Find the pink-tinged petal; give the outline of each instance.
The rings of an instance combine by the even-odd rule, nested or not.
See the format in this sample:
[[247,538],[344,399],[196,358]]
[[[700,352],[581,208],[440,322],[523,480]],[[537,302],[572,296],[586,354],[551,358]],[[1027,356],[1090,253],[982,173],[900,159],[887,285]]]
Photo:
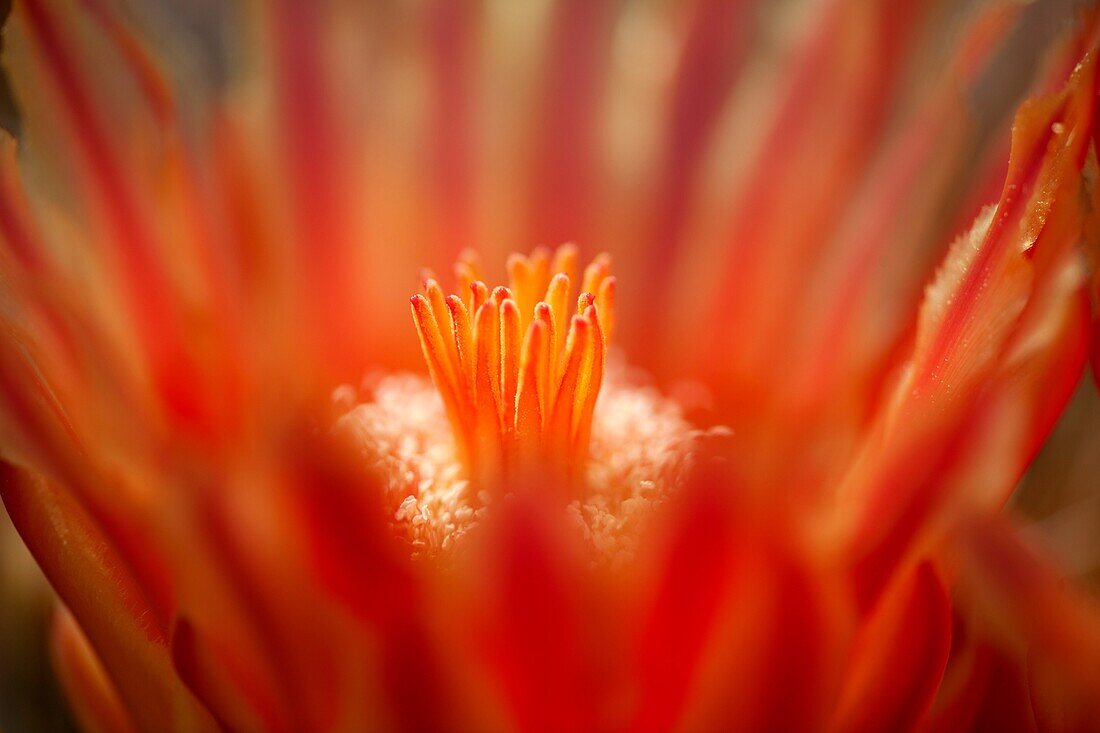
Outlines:
[[[270,553],[268,531],[272,513],[247,490],[253,481],[226,476],[215,485],[201,487],[188,505],[177,505],[173,517],[172,535],[187,548],[175,569],[178,603],[168,641],[177,675],[228,730],[291,730],[312,727],[305,701],[313,693],[297,683],[296,674],[311,674],[300,656],[295,658],[281,635],[279,608],[270,606],[283,600],[280,595],[269,595],[264,579],[252,577],[254,554]],[[270,561],[281,569],[275,586],[294,599],[306,594],[298,590],[307,585],[281,556]],[[301,627],[313,630],[305,635],[314,643],[322,643],[321,618],[325,604],[318,604],[312,619]],[[273,483],[264,487],[264,498],[276,503],[280,493]],[[292,537],[278,539],[279,547],[291,544]],[[328,676],[314,675],[325,685]]]
[[[848,642],[851,623],[846,604],[839,604],[828,581],[815,575],[815,565],[805,556],[779,546],[769,546],[765,574],[773,583],[761,613],[753,627],[763,645],[754,651],[752,639],[746,647],[735,646],[729,650],[726,666],[716,667],[722,684],[716,687],[718,704],[713,715],[707,716],[719,730],[741,729],[759,731],[823,730],[835,699],[842,666],[841,648]],[[752,662],[747,665],[739,658],[747,647]],[[742,589],[741,595],[751,596],[752,590]]]
[[0,317],[0,330],[4,334],[0,346],[0,402],[6,419],[18,425],[19,429],[6,448],[5,455],[10,458],[14,454],[42,469],[67,479],[77,479],[78,458],[84,449],[71,417],[43,372],[28,333],[6,318]]
[[[810,498],[833,483],[853,451],[890,369],[904,353],[925,275],[932,267],[936,243],[943,239],[945,212],[953,210],[961,187],[990,167],[983,157],[989,135],[979,131],[965,102],[991,68],[1018,8],[985,14],[964,31],[954,53],[930,49],[910,36],[944,21],[935,11],[901,5],[872,11],[863,8],[840,21],[822,9],[820,25],[868,27],[867,19],[906,26],[900,46],[865,53],[903,56],[904,61],[884,63],[900,74],[884,81],[869,69],[843,76],[844,94],[820,92],[821,85],[843,83],[829,78],[812,89],[806,105],[792,107],[796,144],[825,146],[825,154],[792,152],[781,141],[774,144],[776,157],[759,164],[760,181],[746,180],[739,198],[778,199],[777,213],[746,206],[745,220],[759,219],[764,238],[749,236],[720,251],[750,250],[743,257],[786,261],[786,269],[769,263],[775,277],[770,285],[752,286],[763,291],[763,301],[741,291],[752,273],[730,266],[727,279],[712,277],[714,250],[699,250],[689,271],[719,289],[678,288],[673,310],[687,308],[691,317],[706,306],[715,339],[692,340],[675,331],[670,372],[679,377],[685,361],[708,377],[707,386],[715,392],[722,420],[739,432],[736,459],[777,483],[796,486]],[[840,115],[856,117],[881,104],[879,126],[848,147],[859,149],[859,163],[832,149],[832,141],[852,132],[835,120]],[[808,188],[817,195],[836,196],[820,222],[795,236],[808,214],[799,193]],[[823,183],[834,171],[827,161],[842,157],[845,184]],[[902,82],[908,74],[944,80],[915,88]],[[861,98],[849,112],[836,107],[859,92],[874,97],[873,104]],[[811,72],[825,77],[838,62],[818,60]],[[742,298],[747,305],[739,316],[725,311]],[[749,329],[724,324],[723,319],[749,321]],[[702,351],[706,362],[691,364],[691,351]],[[768,327],[755,322],[782,319],[787,325]],[[817,216],[818,199],[811,197],[809,218]],[[814,176],[805,176],[807,161],[813,161]],[[778,162],[778,173],[765,166]],[[819,134],[804,129],[828,128]],[[860,88],[856,76],[870,85]]]
[[873,497],[865,509],[867,517],[878,517],[865,526],[859,542],[863,544],[861,558],[856,562],[858,587],[869,599],[921,530],[921,525],[940,508],[964,504],[999,510],[1071,396],[1081,374],[1086,357],[1088,305],[1083,293],[1081,264],[1073,252],[1057,272],[1044,282],[1021,318],[1018,329],[1001,358],[998,369],[965,418],[939,434],[930,434],[911,443],[906,453],[897,453],[877,477],[880,486],[893,489]]
[[0,492],[10,517],[57,593],[76,618],[140,731],[164,730],[166,715],[173,723],[169,730],[214,730],[214,723],[202,706],[181,685],[172,668],[163,628],[156,621],[157,614],[148,601],[145,589],[128,573],[111,543],[71,496],[41,479],[5,465]]
[[1036,718],[1028,697],[1028,685],[1026,676],[1020,666],[1005,658],[995,658],[987,677],[981,706],[973,721],[971,730],[1010,733],[1039,733],[1044,730],[1037,725]]
[[351,379],[368,359],[366,335],[376,327],[359,297],[361,284],[356,278],[358,263],[355,250],[362,246],[352,212],[365,206],[362,194],[352,184],[351,165],[345,145],[349,132],[342,127],[337,107],[338,99],[324,50],[335,3],[302,3],[291,0],[278,0],[263,7],[272,31],[271,61],[274,65],[278,147],[285,168],[276,172],[285,177],[287,213],[294,259],[299,312],[304,315],[309,349],[321,358],[314,367],[332,372],[328,377]]
[[1092,733],[1100,723],[1100,703],[1096,699],[1100,686],[1094,685],[1086,692],[1066,683],[1061,669],[1052,666],[1038,654],[1029,657],[1026,667],[1026,680],[1029,704],[1037,729],[1045,733]]
[[243,389],[241,344],[241,295],[229,275],[235,264],[227,251],[224,235],[213,213],[218,207],[201,181],[199,156],[186,148],[177,118],[177,104],[169,84],[150,49],[103,0],[79,0],[90,18],[99,26],[122,62],[123,70],[136,87],[160,139],[160,177],[152,183],[159,196],[152,204],[161,207],[155,226],[160,226],[160,237],[167,240],[165,257],[171,267],[195,270],[197,295],[186,306],[208,309],[207,320],[198,329],[182,324],[181,340],[187,342],[188,353],[200,362],[197,373],[186,378],[202,378],[204,404],[191,408],[203,413],[192,417],[199,420],[193,427],[203,430],[205,439],[225,438],[222,430],[240,427],[240,394]]
[[167,83],[155,61],[139,39],[127,29],[119,17],[101,0],[81,0],[81,6],[100,27],[104,35],[113,44],[133,75],[141,96],[153,115],[158,124],[169,127],[173,124],[172,117],[175,111],[175,103]]
[[922,564],[899,576],[884,593],[857,636],[831,730],[850,732],[899,731],[912,730],[927,712],[942,679],[951,647],[952,624],[950,603],[943,585],[930,565]]
[[179,569],[180,615],[172,641],[174,660],[183,679],[225,722],[258,720],[285,730],[349,729],[438,730],[446,713],[438,649],[427,623],[432,608],[423,598],[407,554],[384,522],[383,510],[373,489],[376,480],[357,467],[351,471],[339,452],[306,432],[283,445],[280,474],[243,472],[197,494],[191,512],[180,506],[178,520],[191,542],[191,553]]
[[45,266],[44,255],[40,241],[29,214],[25,192],[20,177],[17,160],[17,146],[15,140],[5,135],[0,142],[2,149],[2,162],[0,162],[0,235],[2,235],[4,247],[10,251],[14,260],[28,273],[38,274]]
[[98,533],[102,533],[119,555],[118,560],[134,577],[151,604],[148,621],[165,631],[172,604],[170,582],[162,547],[149,542],[156,532],[143,522],[144,515],[134,511],[133,495],[119,496],[117,483],[96,474],[97,467],[88,464],[86,443],[79,438],[67,412],[32,354],[33,345],[24,341],[28,336],[0,317],[4,338],[0,340],[0,407],[6,419],[17,423],[20,429],[5,447],[7,460],[18,461],[22,468],[8,467],[13,476],[31,466],[65,489],[53,488],[48,493],[62,495],[75,506],[79,504]]
[[[1034,295],[1020,322],[1018,332],[1004,357],[999,374],[981,405],[993,419],[1014,419],[1017,435],[1011,456],[1000,455],[1000,469],[1010,479],[1003,484],[1003,493],[993,498],[995,505],[1000,505],[1046,439],[1073,394],[1088,361],[1090,308],[1085,286],[1087,282],[1082,259],[1075,251],[1065,258]],[[998,456],[989,455],[985,464],[991,474],[997,471]],[[989,432],[995,431],[997,426],[989,426]]]
[[[216,717],[231,722],[243,713],[225,707],[227,690],[239,685],[238,692],[247,700],[246,707],[262,715],[272,715],[278,728],[305,728],[331,721],[331,712],[316,700],[315,690],[301,683],[301,677],[310,673],[302,655],[290,648],[280,624],[290,612],[283,597],[302,580],[290,577],[291,569],[283,568],[280,591],[272,591],[267,575],[254,575],[259,556],[271,553],[266,535],[269,513],[244,528],[240,526],[241,487],[219,487],[224,494],[210,497],[197,507],[198,518],[192,532],[196,533],[191,561],[216,566],[216,574],[189,566],[181,567],[180,582],[184,589],[176,630],[183,635],[171,638],[173,658],[178,674],[202,701],[208,701]],[[200,677],[206,666],[219,666],[222,676]],[[317,684],[331,685],[331,675],[317,674]],[[310,637],[319,645],[321,640],[319,631]],[[317,660],[325,659],[321,648],[314,654]],[[265,709],[268,701],[274,704],[274,710]],[[314,628],[307,622],[302,628]]]
[[66,257],[58,257],[45,234],[44,222],[34,220],[18,162],[16,141],[6,137],[0,143],[0,271],[8,284],[1,327],[6,335],[0,358],[3,374],[0,400],[6,419],[19,423],[19,437],[8,439],[8,455],[59,478],[73,488],[81,483],[85,473],[83,454],[94,436],[102,436],[104,424],[116,424],[119,414],[156,420],[144,385],[115,340],[109,317],[82,301],[89,274],[66,271]]
[[[266,481],[253,477],[248,484],[226,485],[219,495],[207,497],[195,529],[202,543],[208,544],[220,575],[224,576],[231,595],[226,599],[216,597],[211,600],[227,605],[233,616],[224,621],[210,614],[202,595],[192,594],[182,613],[193,622],[204,651],[227,665],[236,656],[252,670],[267,673],[256,681],[283,703],[278,712],[283,725],[292,730],[332,729],[364,715],[376,720],[380,703],[377,695],[352,695],[349,691],[359,683],[350,660],[370,660],[370,673],[384,680],[375,667],[377,660],[362,633],[348,620],[341,620],[332,604],[319,601],[327,598],[322,579],[311,573],[308,540],[303,535],[297,502],[279,478],[269,476]],[[226,633],[230,622],[248,635],[241,641]],[[250,490],[255,484],[266,489],[262,503]],[[263,645],[257,648],[252,635]]]
[[[1010,129],[1004,126],[989,130],[992,138],[986,145],[985,161],[971,178],[970,189],[960,201],[956,202],[948,232],[955,236],[968,232],[973,221],[988,203],[999,198],[1007,175],[1012,138]],[[1078,64],[1100,40],[1097,34],[1099,16],[1092,10],[1079,13],[1074,31],[1069,37],[1055,43],[1042,58],[1042,63],[1037,65],[1038,76],[1032,79],[1029,88],[1032,94],[1041,95],[1055,94],[1063,88]],[[1007,38],[1009,44],[1020,37],[1020,30],[1028,27],[1030,21],[1041,14],[1040,9],[1006,3],[991,5],[987,13],[994,19],[999,15],[1012,17],[1016,24],[1016,32]],[[1001,48],[999,54],[1003,56],[1005,51],[1012,48]]]
[[963,733],[972,729],[972,723],[980,708],[990,668],[990,656],[985,648],[980,646],[967,636],[965,624],[956,615],[952,622],[952,644],[943,678],[931,707],[916,730],[926,733]]
[[124,706],[89,642],[69,612],[63,608],[58,608],[53,624],[51,649],[54,667],[71,708],[74,717],[81,730],[87,733],[137,733],[137,726]]
[[87,435],[81,435],[43,369],[58,366],[39,352],[33,335],[4,317],[0,317],[0,331],[5,335],[0,341],[0,405],[6,429],[14,431],[4,447],[5,458],[27,470],[33,469],[64,488],[71,501],[78,502],[98,529],[108,538],[123,564],[142,587],[152,605],[150,621],[166,630],[172,604],[170,582],[162,546],[149,542],[156,532],[143,522],[145,516],[136,507],[135,495],[112,478],[99,473],[99,466],[89,463]]
[[[915,202],[930,206],[939,202],[928,194],[937,188],[930,176],[942,169],[943,150],[957,150],[958,136],[953,133],[960,126],[949,112],[956,103],[952,95],[944,95],[939,104],[931,105],[884,155],[881,165],[875,168],[854,218],[842,229],[846,247],[811,286],[815,288],[809,300],[820,305],[804,311],[800,330],[810,341],[795,362],[791,400],[797,405],[832,401],[837,389],[845,386],[841,380],[867,372],[869,364],[852,364],[855,360],[879,358],[890,343],[869,343],[865,340],[876,336],[885,340],[891,335],[889,325],[884,330],[881,309],[868,307],[873,289],[883,284],[873,273],[882,273],[891,252],[898,249],[912,251],[914,247],[899,247],[899,242],[910,242],[920,231],[901,232],[897,230],[910,225],[914,217],[909,214]],[[895,287],[890,296],[899,302],[901,293]]]
[[[33,0],[18,5],[11,26],[18,42],[11,55],[19,95],[27,112],[27,147],[41,153],[26,157],[26,166],[37,167],[66,194],[59,223],[46,218],[38,223],[48,236],[35,244],[40,260],[58,256],[58,240],[74,236],[80,241],[79,258],[63,257],[32,280],[47,304],[62,306],[74,339],[87,341],[98,350],[89,360],[122,361],[128,368],[126,386],[142,396],[152,424],[164,418],[175,432],[204,440],[217,437],[236,414],[239,357],[234,348],[240,322],[228,284],[228,262],[218,238],[209,200],[203,200],[195,154],[184,146],[168,84],[136,37],[99,0],[84,0],[78,6],[52,1]],[[9,211],[3,211],[5,234],[18,243],[36,227],[11,228]],[[66,230],[69,214],[83,218],[79,231]],[[98,288],[118,296],[88,296]],[[111,335],[105,349],[104,330]]]
[[[407,555],[385,523],[377,477],[360,470],[341,471],[351,467],[345,461],[327,469],[319,458],[303,457],[297,471],[293,499],[297,516],[302,520],[315,570],[332,592],[366,623],[384,626],[408,615],[417,604],[420,590]],[[313,441],[313,449],[321,451],[324,447]]]

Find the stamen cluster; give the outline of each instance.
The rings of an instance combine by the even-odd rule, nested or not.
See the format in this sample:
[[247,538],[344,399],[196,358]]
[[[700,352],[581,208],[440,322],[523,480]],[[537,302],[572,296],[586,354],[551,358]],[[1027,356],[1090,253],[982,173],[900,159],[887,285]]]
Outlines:
[[547,479],[573,486],[587,460],[593,413],[604,374],[607,344],[613,325],[614,277],[610,276],[610,256],[598,255],[585,269],[575,314],[568,312],[577,270],[577,248],[565,244],[553,254],[541,247],[528,256],[514,255],[508,259],[509,286],[490,290],[480,277],[474,256],[465,254],[454,267],[461,296],[446,296],[432,272],[422,276],[423,293],[411,297],[412,314],[431,377],[443,400],[455,438],[458,454],[471,479],[488,488],[521,477]]

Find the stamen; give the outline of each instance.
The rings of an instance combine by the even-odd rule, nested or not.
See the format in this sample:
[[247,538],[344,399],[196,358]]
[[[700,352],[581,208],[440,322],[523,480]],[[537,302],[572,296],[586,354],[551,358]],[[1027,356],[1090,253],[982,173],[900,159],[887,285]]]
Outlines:
[[475,366],[476,354],[474,344],[472,326],[466,304],[457,295],[451,295],[446,298],[453,326],[453,332],[458,354],[458,372],[460,376],[460,403],[464,411],[468,413],[473,409],[474,402],[473,393],[476,370]]
[[602,314],[602,324],[606,339],[609,340],[613,334],[614,324],[613,318],[614,312],[614,297],[616,282],[616,278],[612,276],[607,276],[600,284],[597,293],[596,304],[598,312]]
[[555,385],[559,381],[562,368],[561,357],[565,341],[565,324],[568,318],[567,305],[569,301],[570,278],[563,273],[558,273],[552,279],[546,294],[546,303],[549,305],[552,325],[550,350],[551,356],[551,380]]
[[433,381],[442,398],[449,419],[456,428],[456,441],[460,447],[460,453],[466,455],[467,451],[463,438],[469,433],[466,423],[469,414],[459,399],[443,339],[438,324],[427,299],[421,295],[415,295],[410,299],[413,315],[423,352]]
[[593,337],[587,355],[586,383],[577,395],[579,403],[576,408],[579,413],[574,426],[574,435],[572,463],[581,467],[587,462],[592,421],[599,389],[603,376],[606,353],[604,336],[597,314],[597,309],[589,302],[585,309],[585,318],[592,323]]
[[588,266],[585,270],[582,291],[587,292],[596,293],[602,280],[608,276],[611,262],[609,256],[605,253],[598,256]]
[[[480,471],[476,473],[476,477],[491,481],[499,471],[501,460],[501,439],[502,435],[499,330],[499,310],[496,303],[491,300],[481,305],[476,314],[474,330],[477,356],[475,386],[476,420],[476,454],[472,461]],[[454,426],[456,430],[462,427],[460,423]]]
[[520,443],[520,455],[527,459],[533,459],[537,454],[537,449],[541,442],[544,407],[540,395],[540,375],[547,361],[547,326],[542,320],[534,320],[524,339],[518,385],[516,407],[516,426],[517,438]]
[[565,367],[550,415],[550,421],[548,429],[548,451],[551,467],[556,475],[569,477],[572,466],[569,463],[569,451],[575,401],[575,397],[579,391],[580,374],[585,353],[590,347],[589,342],[592,337],[589,322],[581,316],[574,315],[567,340]]
[[474,281],[470,286],[470,294],[471,300],[469,308],[472,313],[476,314],[481,305],[488,300],[489,294],[487,286],[482,281]]
[[514,300],[504,299],[500,305],[503,402],[503,425],[515,425],[515,416],[521,342],[520,311]]
[[545,334],[540,353],[537,375],[538,380],[537,384],[542,414],[545,420],[548,416],[552,403],[552,364],[554,351],[555,335],[552,315],[549,305],[543,301],[536,305],[535,314],[535,320],[543,325]]
[[610,277],[611,257],[600,254],[586,269],[575,315],[569,314],[570,293],[577,266],[577,247],[565,244],[552,255],[544,248],[535,249],[529,257],[514,253],[508,260],[509,285],[490,288],[478,278],[475,256],[465,252],[454,268],[460,295],[445,296],[435,277],[425,270],[422,279],[424,293],[411,299],[414,321],[431,377],[443,399],[459,455],[469,477],[482,487],[494,487],[521,476],[541,476],[572,487],[585,471],[594,410],[603,378],[607,339],[612,321],[614,278]]
[[560,273],[564,274],[571,280],[576,280],[576,275],[577,263],[579,255],[577,247],[572,244],[565,244],[557,249],[553,257],[550,270],[551,274],[556,273]]

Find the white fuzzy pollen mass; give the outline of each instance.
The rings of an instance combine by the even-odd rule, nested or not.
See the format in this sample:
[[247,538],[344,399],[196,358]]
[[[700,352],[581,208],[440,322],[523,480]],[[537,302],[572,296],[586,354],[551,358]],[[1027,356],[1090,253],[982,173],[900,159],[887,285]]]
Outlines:
[[[367,466],[383,477],[384,498],[395,534],[407,541],[414,557],[441,557],[459,551],[464,536],[500,501],[487,490],[470,483],[457,456],[453,432],[437,390],[428,379],[408,374],[373,377],[364,385],[363,401],[352,406],[348,386],[339,390],[346,412],[336,420],[333,430],[339,439],[350,441]],[[622,563],[634,555],[647,520],[678,486],[690,464],[697,439],[703,434],[686,421],[679,406],[650,387],[629,385],[621,369],[612,369],[604,384],[593,417],[590,451],[584,470],[583,492],[566,509],[582,536],[594,561]]]

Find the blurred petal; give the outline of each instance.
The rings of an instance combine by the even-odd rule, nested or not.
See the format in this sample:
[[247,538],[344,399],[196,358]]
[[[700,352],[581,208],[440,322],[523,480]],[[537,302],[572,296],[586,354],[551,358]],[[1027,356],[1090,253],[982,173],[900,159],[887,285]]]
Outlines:
[[693,479],[682,502],[669,514],[670,532],[663,545],[652,598],[642,605],[645,612],[639,643],[639,703],[631,729],[646,730],[811,730],[823,728],[839,677],[839,651],[847,642],[848,612],[839,590],[824,583],[817,573],[825,572],[789,539],[782,522],[760,526],[745,521],[747,508],[736,499],[737,489],[721,471],[705,469]]
[[63,608],[58,608],[54,619],[52,651],[57,672],[81,729],[91,733],[132,733],[138,730],[86,638],[70,614]]
[[912,730],[927,711],[943,676],[951,645],[951,611],[946,591],[930,565],[922,564],[908,572],[898,575],[882,597],[855,641],[851,662],[832,725],[834,731],[859,731]]
[[949,557],[959,581],[961,601],[994,636],[994,641],[1018,655],[1040,729],[1087,730],[1100,713],[1100,671],[1095,660],[1100,659],[1100,607],[1066,587],[1050,563],[1024,545],[1003,519],[972,516],[961,519],[951,532],[956,552]]
[[182,686],[172,672],[163,629],[157,625],[144,592],[120,562],[110,543],[71,497],[44,481],[6,465],[0,492],[10,517],[64,603],[77,618],[140,730],[164,730],[166,710],[170,720],[170,730],[214,730],[214,724],[206,712]]
[[[1049,415],[1061,412],[1084,356],[1081,344],[1081,272],[1074,260],[1085,211],[1081,202],[1082,170],[1092,123],[1096,88],[1095,59],[1083,61],[1064,92],[1031,102],[1021,110],[1015,131],[1013,156],[1000,204],[980,218],[972,231],[953,246],[922,306],[913,352],[891,395],[880,410],[863,451],[850,468],[839,492],[846,506],[861,506],[857,520],[856,553],[878,567],[867,576],[864,592],[873,595],[921,525],[942,504],[950,473],[965,461],[966,445],[981,438],[964,432],[981,408],[984,390],[998,398],[998,379],[1005,379],[1002,392],[1033,413],[1020,425],[1038,424],[1035,434],[1020,437],[1016,453],[1002,455],[1004,470],[994,473],[1011,483],[1050,425]],[[1029,339],[1054,345],[1054,352],[1027,348]],[[1037,386],[1051,380],[1058,386],[1052,393]],[[888,544],[894,549],[884,554],[875,549]]]
[[475,591],[484,597],[481,620],[475,623],[476,632],[496,673],[501,692],[517,729],[525,731],[596,730],[600,724],[600,683],[591,673],[582,594],[583,583],[557,533],[562,529],[549,513],[544,518],[540,502],[518,500],[507,510],[489,535],[486,549],[493,557],[487,560],[485,586]]

